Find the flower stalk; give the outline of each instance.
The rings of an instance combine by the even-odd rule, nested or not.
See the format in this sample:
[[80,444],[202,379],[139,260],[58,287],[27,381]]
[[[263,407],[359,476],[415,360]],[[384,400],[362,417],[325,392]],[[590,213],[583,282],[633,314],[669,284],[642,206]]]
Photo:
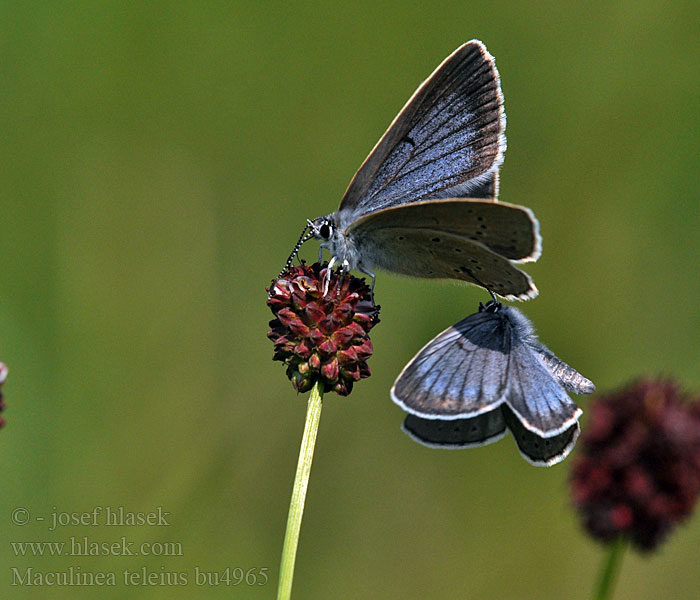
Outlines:
[[620,570],[621,562],[627,546],[627,542],[624,537],[619,535],[611,544],[607,555],[604,560],[599,576],[594,597],[595,600],[611,600],[616,580]]
[[291,596],[295,562],[301,524],[315,445],[322,407],[323,384],[319,379],[313,387],[309,398],[305,425],[292,493],[282,554],[277,600],[288,600]]
[[355,382],[371,376],[367,361],[374,351],[368,333],[378,322],[379,307],[374,304],[372,293],[364,280],[320,264],[291,266],[288,261],[287,267],[271,284],[268,290],[267,304],[275,317],[269,324],[268,337],[275,345],[273,360],[284,362],[286,373],[296,391],[301,393],[311,390],[307,410],[307,414],[290,505],[281,561],[277,600],[289,600],[291,593],[300,530],[322,405],[323,393],[332,391],[341,396],[349,396]]

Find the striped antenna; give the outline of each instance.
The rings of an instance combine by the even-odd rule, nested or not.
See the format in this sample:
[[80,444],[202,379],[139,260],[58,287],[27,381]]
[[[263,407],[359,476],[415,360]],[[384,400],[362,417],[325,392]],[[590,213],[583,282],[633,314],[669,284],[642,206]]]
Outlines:
[[307,220],[307,224],[302,231],[300,236],[286,262],[284,267],[271,284],[268,298],[271,294],[275,284],[280,278],[290,267],[294,259],[297,255],[301,246],[307,241],[313,237],[313,228],[309,233],[308,230],[312,225],[311,221]]

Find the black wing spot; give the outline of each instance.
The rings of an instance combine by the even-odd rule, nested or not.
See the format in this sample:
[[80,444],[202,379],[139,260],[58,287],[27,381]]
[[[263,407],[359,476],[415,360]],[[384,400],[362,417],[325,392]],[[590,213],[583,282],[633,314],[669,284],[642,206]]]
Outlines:
[[473,258],[469,260],[471,261],[470,262],[474,264],[478,264],[479,261],[477,259]]
[[454,252],[459,253],[461,253],[463,249],[456,247],[454,249]]
[[398,237],[397,235],[397,240],[399,241],[403,241],[405,240],[405,236],[399,235]]
[[479,227],[482,229],[485,229],[483,230],[487,229],[487,226],[485,224],[481,224]]
[[476,234],[478,236],[483,236],[484,234],[484,232],[480,230],[481,231],[477,231]]
[[431,239],[432,242],[439,243],[441,242],[441,238],[437,237],[435,237]]
[[479,222],[483,221],[483,217],[482,216],[478,216],[477,219],[477,221],[481,221]]

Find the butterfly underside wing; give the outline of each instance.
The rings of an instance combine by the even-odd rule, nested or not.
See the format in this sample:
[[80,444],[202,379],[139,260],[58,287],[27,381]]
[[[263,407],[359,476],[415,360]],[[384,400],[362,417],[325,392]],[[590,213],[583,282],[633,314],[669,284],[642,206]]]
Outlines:
[[507,299],[527,299],[535,296],[537,291],[530,277],[511,263],[536,260],[540,255],[541,245],[537,221],[529,209],[513,205],[482,200],[442,199],[386,209],[359,219],[348,230],[360,255],[371,258],[371,263],[381,268],[406,275],[438,279],[456,279],[482,286]]
[[[539,256],[540,246],[536,219],[529,209],[511,204],[472,199],[443,199],[434,201],[419,202],[383,210],[354,222],[349,230],[360,239],[370,236],[377,236],[386,231],[393,233],[409,230],[424,230],[435,236],[444,233],[468,242],[481,244],[493,252],[511,261],[524,262],[536,260]],[[436,248],[442,245],[442,240],[436,239],[434,243]],[[454,253],[454,248],[449,248],[445,251]]]
[[[428,445],[440,447],[460,447],[487,443],[495,437],[494,423],[500,418],[513,435],[522,454],[533,464],[549,465],[563,459],[573,447],[579,430],[577,422],[581,411],[565,392],[590,393],[595,389],[592,383],[560,360],[537,340],[530,322],[516,309],[490,301],[484,308],[444,331],[428,343],[405,367],[392,388],[392,400],[410,414],[403,426],[414,438]],[[450,437],[443,433],[450,422],[456,422]]]

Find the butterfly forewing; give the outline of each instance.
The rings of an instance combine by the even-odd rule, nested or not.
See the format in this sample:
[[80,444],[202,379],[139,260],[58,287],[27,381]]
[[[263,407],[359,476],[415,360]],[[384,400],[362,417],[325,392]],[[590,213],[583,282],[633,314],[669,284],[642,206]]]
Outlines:
[[502,160],[505,147],[504,129],[505,124],[499,78],[493,59],[481,42],[471,41],[460,47],[442,63],[414,94],[369,155],[352,180],[340,205],[340,213],[350,213],[353,218],[388,207],[429,198],[453,189],[465,195],[471,187],[478,189],[480,195],[496,189],[496,178],[491,176]]
[[431,195],[431,199],[454,198],[462,198],[485,199],[493,203],[498,196],[499,186],[499,175],[498,170],[494,170],[477,178],[477,180],[466,180],[464,183],[456,185]]
[[510,341],[509,337],[498,331],[502,322],[491,313],[481,312],[470,316],[444,331],[425,346],[406,366],[397,379],[391,391],[392,399],[405,410],[423,418],[456,419],[472,417],[494,409],[503,401],[506,385],[502,368]]
[[516,334],[508,359],[506,403],[518,416],[522,424],[528,429],[538,435],[545,437],[556,435],[569,428],[578,418],[582,412],[567,394],[558,381],[533,352],[529,344]]

